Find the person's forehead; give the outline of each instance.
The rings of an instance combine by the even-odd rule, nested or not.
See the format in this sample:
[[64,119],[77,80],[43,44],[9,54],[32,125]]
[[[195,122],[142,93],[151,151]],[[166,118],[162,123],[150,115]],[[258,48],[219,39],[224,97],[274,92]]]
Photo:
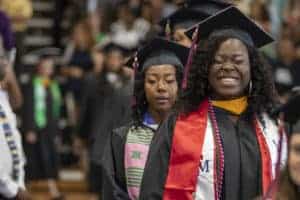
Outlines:
[[246,45],[241,41],[237,39],[231,38],[230,39],[223,41],[225,42],[220,43],[217,49],[216,54],[223,53],[229,54],[232,53],[247,53],[248,51]]
[[176,70],[175,66],[168,64],[164,64],[162,65],[157,65],[151,66],[147,69],[145,73],[146,75],[161,74],[175,74]]

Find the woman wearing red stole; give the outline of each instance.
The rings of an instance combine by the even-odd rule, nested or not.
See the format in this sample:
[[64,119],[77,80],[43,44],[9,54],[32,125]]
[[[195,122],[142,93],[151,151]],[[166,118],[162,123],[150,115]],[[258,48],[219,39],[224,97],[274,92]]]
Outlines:
[[[170,116],[160,128],[152,141],[147,164],[144,173],[140,196],[142,200],[156,199],[173,200],[209,200],[213,199],[238,200],[252,199],[267,192],[268,187],[276,176],[276,167],[285,162],[286,143],[284,134],[279,127],[280,122],[270,116],[278,102],[269,67],[259,54],[257,49],[273,41],[271,37],[235,7],[230,7],[203,21],[186,34],[198,33],[194,39],[200,41],[199,45],[195,42],[191,49],[195,50],[189,75],[187,79],[187,87],[184,92],[177,112]],[[279,153],[278,148],[281,140],[283,153]]]

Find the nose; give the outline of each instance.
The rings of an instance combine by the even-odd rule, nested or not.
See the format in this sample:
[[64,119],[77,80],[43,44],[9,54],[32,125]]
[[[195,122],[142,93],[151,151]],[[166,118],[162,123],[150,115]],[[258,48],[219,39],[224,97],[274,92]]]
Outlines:
[[166,89],[166,85],[165,81],[162,81],[162,80],[158,82],[157,88],[159,92],[167,90]]
[[224,63],[222,66],[222,70],[227,71],[235,70],[234,69],[234,65],[230,63]]

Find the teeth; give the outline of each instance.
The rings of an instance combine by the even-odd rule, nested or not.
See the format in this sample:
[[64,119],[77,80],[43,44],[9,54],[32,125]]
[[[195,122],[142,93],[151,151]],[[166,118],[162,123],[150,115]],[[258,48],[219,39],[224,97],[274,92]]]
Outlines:
[[222,78],[222,80],[231,80],[229,81],[234,80],[236,79],[233,78]]

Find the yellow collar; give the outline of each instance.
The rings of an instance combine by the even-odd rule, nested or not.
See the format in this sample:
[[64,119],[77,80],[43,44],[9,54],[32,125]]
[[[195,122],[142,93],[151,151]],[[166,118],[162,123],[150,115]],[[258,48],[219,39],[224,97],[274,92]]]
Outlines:
[[218,100],[212,101],[212,105],[216,107],[218,107],[225,110],[230,112],[236,115],[240,115],[242,113],[246,110],[248,105],[247,98],[246,96],[240,98],[232,100]]

